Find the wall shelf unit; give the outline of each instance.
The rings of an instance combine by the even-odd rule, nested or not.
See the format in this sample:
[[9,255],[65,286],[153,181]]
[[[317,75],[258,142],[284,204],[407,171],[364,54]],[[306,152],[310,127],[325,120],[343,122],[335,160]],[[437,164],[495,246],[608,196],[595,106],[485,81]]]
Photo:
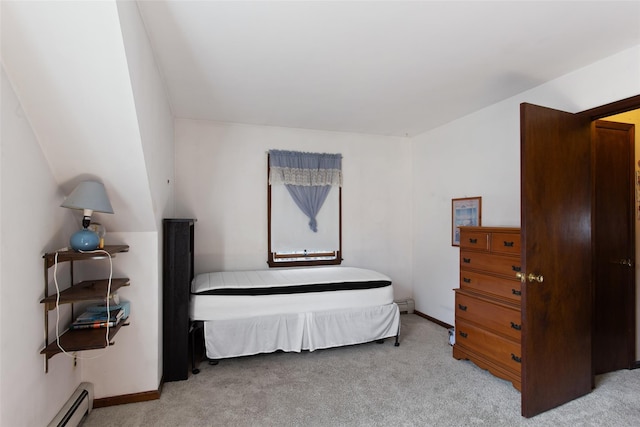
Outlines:
[[[44,254],[44,298],[40,301],[44,308],[44,348],[39,352],[45,356],[45,372],[48,372],[48,359],[61,352],[60,346],[67,352],[74,352],[104,348],[108,345],[114,345],[111,341],[121,327],[125,325],[125,319],[109,330],[109,336],[107,341],[105,328],[74,330],[67,330],[58,338],[49,339],[49,311],[56,309],[56,299],[61,304],[71,304],[73,317],[73,304],[81,302],[106,301],[109,279],[88,280],[74,283],[74,262],[80,261],[108,259],[107,253],[113,258],[116,254],[129,251],[129,245],[109,245],[97,252],[76,252],[72,250],[66,250]],[[57,264],[69,262],[70,286],[60,292],[59,299],[57,295],[49,295],[49,270]],[[130,284],[129,278],[112,278],[110,292],[108,297],[112,298],[119,289]]]

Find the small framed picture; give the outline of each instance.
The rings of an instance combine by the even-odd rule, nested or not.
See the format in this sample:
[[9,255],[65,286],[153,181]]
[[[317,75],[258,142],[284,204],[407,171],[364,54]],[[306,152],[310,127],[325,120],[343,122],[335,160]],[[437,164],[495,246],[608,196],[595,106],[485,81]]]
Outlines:
[[460,246],[460,226],[481,226],[481,197],[471,197],[469,198],[464,198],[452,199],[452,246]]

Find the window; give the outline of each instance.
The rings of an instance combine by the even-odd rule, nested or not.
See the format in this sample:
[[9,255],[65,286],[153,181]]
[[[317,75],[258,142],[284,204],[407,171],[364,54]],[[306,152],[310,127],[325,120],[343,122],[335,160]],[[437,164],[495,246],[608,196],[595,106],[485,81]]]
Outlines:
[[342,261],[341,238],[341,184],[342,180],[341,165],[341,154],[306,153],[289,151],[270,150],[268,158],[268,263],[270,267],[309,266],[316,265],[338,265]]

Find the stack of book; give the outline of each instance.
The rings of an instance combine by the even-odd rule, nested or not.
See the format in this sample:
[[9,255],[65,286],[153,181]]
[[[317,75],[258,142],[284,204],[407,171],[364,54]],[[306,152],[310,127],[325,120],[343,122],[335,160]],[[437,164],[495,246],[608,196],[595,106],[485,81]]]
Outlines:
[[121,307],[115,307],[107,313],[106,309],[101,311],[95,311],[87,310],[75,319],[70,326],[71,330],[95,328],[99,328],[114,327],[124,319],[125,310]]

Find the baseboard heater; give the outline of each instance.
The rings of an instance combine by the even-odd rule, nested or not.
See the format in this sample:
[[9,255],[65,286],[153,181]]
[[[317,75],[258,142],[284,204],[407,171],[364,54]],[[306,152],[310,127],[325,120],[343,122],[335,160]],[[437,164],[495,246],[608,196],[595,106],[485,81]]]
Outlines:
[[413,299],[407,299],[405,300],[393,301],[398,305],[400,313],[404,313],[411,314],[414,312],[414,308],[415,308]]
[[91,412],[93,405],[94,396],[93,391],[93,383],[83,382],[78,387],[51,422],[49,423],[48,427],[74,427],[78,426],[85,416]]

